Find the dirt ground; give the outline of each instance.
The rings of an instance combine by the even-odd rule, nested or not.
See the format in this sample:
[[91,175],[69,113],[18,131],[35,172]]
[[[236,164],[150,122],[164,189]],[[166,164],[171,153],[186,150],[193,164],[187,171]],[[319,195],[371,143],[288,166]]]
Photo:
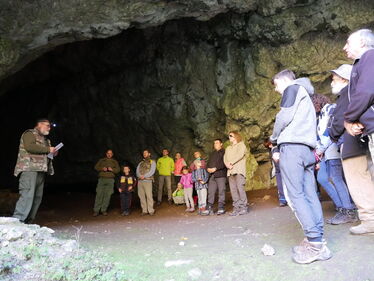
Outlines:
[[[111,208],[108,216],[91,217],[94,194],[80,193],[56,193],[45,196],[38,218],[36,223],[55,229],[59,237],[70,238],[78,238],[82,244],[94,250],[110,254],[114,261],[125,265],[128,280],[156,280],[189,280],[260,281],[264,280],[307,281],[317,280],[330,281],[374,281],[374,236],[354,236],[349,234],[350,224],[338,226],[326,225],[325,231],[328,244],[334,255],[330,261],[318,262],[308,265],[298,265],[291,261],[291,248],[303,239],[303,234],[297,221],[289,207],[278,207],[275,189],[247,193],[251,206],[251,211],[248,215],[233,217],[227,215],[203,217],[196,214],[186,214],[184,206],[170,206],[165,203],[158,207],[155,216],[140,217],[140,209],[135,205],[131,216],[125,217],[120,216],[118,195],[113,195]],[[271,245],[276,251],[275,256],[263,256],[261,249],[265,243]],[[332,216],[334,210],[331,201],[323,201],[325,218]]]

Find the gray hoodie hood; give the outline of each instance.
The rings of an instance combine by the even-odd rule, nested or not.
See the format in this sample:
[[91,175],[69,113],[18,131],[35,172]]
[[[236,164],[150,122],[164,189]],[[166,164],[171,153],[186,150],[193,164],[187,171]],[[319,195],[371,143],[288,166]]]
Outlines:
[[304,88],[305,88],[309,95],[313,95],[314,93],[314,88],[309,78],[301,78],[294,80],[293,83],[294,84],[302,86]]

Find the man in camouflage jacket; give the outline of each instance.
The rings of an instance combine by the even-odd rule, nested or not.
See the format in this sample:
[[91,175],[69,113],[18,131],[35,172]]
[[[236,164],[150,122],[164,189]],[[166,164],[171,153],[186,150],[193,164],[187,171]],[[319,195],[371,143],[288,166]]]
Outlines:
[[19,181],[19,187],[20,197],[16,205],[13,217],[18,218],[20,221],[29,223],[34,219],[42,199],[45,179],[46,174],[53,175],[54,172],[52,164],[52,160],[46,156],[50,153],[55,153],[55,148],[51,146],[50,142],[46,137],[50,131],[50,122],[46,119],[39,119],[36,124],[35,128],[27,130],[21,136],[17,162],[15,168],[14,174],[16,177],[20,174]]

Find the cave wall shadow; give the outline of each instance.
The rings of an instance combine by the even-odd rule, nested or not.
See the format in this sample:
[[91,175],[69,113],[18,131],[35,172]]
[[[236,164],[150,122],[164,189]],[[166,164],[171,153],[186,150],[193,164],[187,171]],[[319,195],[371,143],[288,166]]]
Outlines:
[[189,162],[195,149],[208,151],[212,140],[217,137],[224,137],[225,118],[217,99],[223,94],[218,92],[214,77],[214,68],[208,69],[213,65],[198,66],[194,70],[194,65],[200,58],[195,53],[201,43],[211,55],[213,47],[200,38],[207,28],[205,23],[186,19],[167,23],[162,26],[143,30],[135,29],[128,30],[112,38],[73,43],[60,46],[42,56],[17,73],[3,81],[0,86],[0,125],[6,134],[0,141],[2,148],[0,164],[0,188],[15,188],[18,182],[12,175],[17,156],[19,138],[24,130],[33,127],[35,120],[40,117],[47,117],[58,126],[51,131],[50,139],[54,145],[61,141],[65,144],[55,162],[56,176],[48,178],[49,185],[58,188],[65,185],[69,191],[79,184],[83,190],[90,189],[96,181],[96,172],[92,169],[97,160],[103,156],[106,149],[111,148],[121,164],[130,164],[133,168],[141,159],[141,150],[150,147],[154,158],[158,158],[163,147],[169,148],[172,154],[180,151]]

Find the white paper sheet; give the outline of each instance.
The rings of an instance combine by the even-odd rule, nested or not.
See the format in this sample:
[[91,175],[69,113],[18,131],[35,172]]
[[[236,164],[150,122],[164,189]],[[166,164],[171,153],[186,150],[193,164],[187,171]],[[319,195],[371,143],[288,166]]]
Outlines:
[[[64,145],[63,143],[59,143],[56,147],[55,145],[55,150],[57,151],[61,149]],[[50,159],[53,159],[54,158],[54,154],[53,153],[49,153],[47,157]]]

